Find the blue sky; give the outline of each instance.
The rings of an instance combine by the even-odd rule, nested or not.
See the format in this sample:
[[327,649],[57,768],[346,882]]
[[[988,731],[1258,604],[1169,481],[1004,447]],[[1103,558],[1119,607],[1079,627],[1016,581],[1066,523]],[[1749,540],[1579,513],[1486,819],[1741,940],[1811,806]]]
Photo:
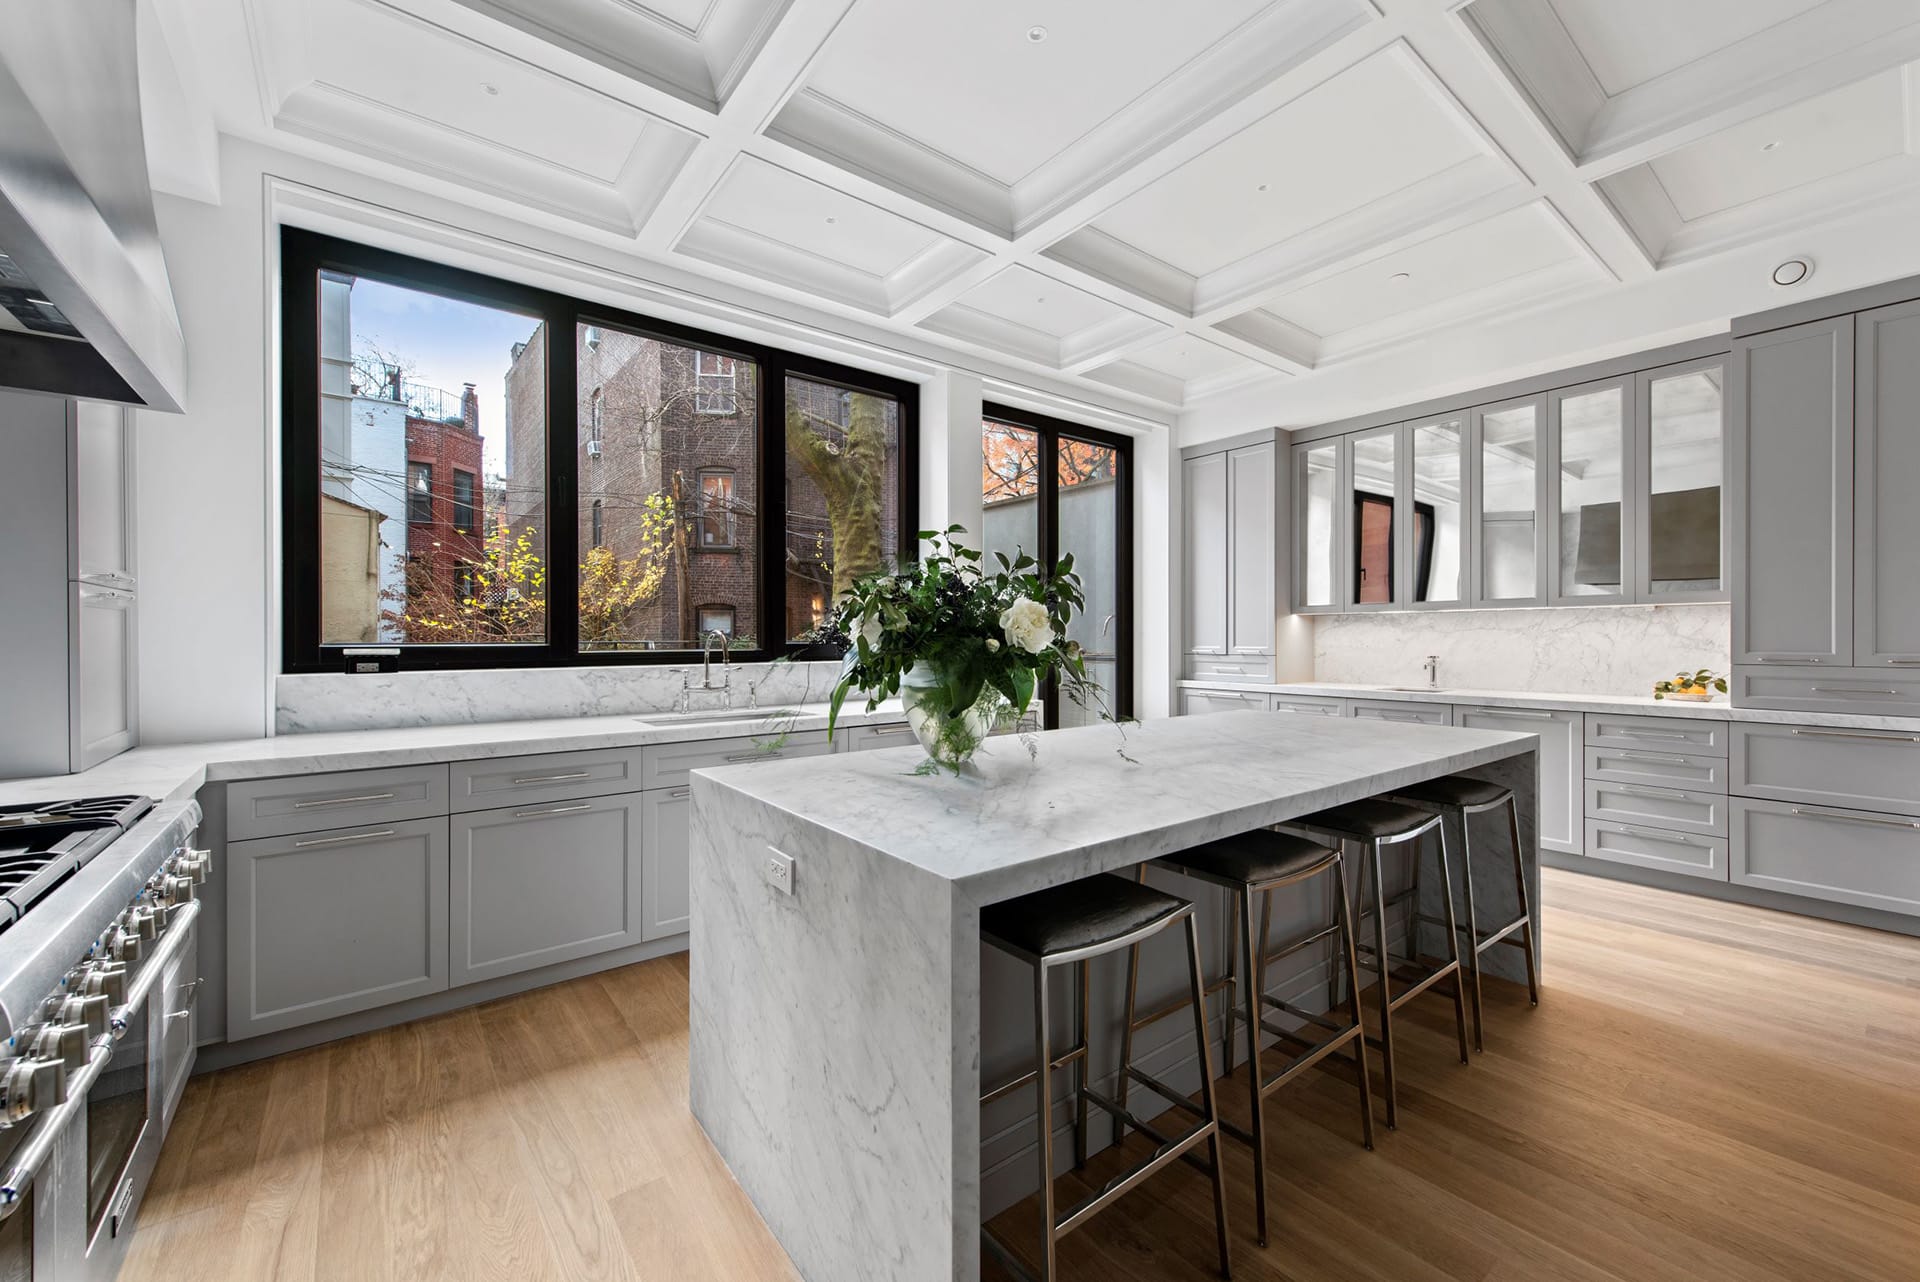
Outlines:
[[352,322],[355,351],[367,340],[392,357],[412,365],[411,379],[438,387],[453,397],[455,406],[464,383],[474,382],[478,394],[485,469],[489,476],[504,470],[504,378],[511,364],[512,344],[529,340],[539,323],[537,319],[367,279],[358,279],[352,288]]

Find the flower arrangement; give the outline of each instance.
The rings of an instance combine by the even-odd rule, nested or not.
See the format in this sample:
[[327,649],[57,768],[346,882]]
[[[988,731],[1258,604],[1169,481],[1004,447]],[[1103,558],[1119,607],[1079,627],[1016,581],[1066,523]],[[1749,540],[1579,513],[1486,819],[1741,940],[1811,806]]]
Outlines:
[[965,530],[957,525],[919,535],[929,548],[919,561],[896,571],[862,575],[845,591],[824,629],[848,639],[843,671],[830,699],[829,734],[849,693],[865,692],[869,711],[896,693],[902,697],[910,725],[930,756],[922,771],[940,767],[958,771],[1004,715],[1025,716],[1037,690],[1049,677],[1057,677],[1060,694],[1110,720],[1099,685],[1089,678],[1081,645],[1066,638],[1069,623],[1085,603],[1071,554],[1047,571],[1029,555],[992,554],[999,569],[990,571],[981,552],[954,541]]
[[1725,694],[1729,688],[1726,676],[1703,668],[1693,672],[1680,671],[1672,679],[1655,682],[1652,695],[1657,701],[1670,697],[1694,701],[1710,701],[1714,691]]

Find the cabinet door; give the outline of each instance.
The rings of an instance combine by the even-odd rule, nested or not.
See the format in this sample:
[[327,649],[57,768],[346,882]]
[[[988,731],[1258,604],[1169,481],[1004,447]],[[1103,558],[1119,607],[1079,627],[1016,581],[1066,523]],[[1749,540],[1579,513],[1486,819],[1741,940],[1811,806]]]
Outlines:
[[1229,650],[1234,655],[1272,655],[1275,638],[1275,447],[1271,442],[1232,450],[1227,455],[1228,488]]
[[1910,915],[1920,915],[1920,820],[1849,809],[1734,798],[1732,814],[1732,883]]
[[[686,933],[690,927],[690,851],[691,787],[685,786],[642,794],[644,873],[642,939],[649,940]],[[877,746],[890,746],[886,740]]]
[[1412,501],[1409,519],[1401,523],[1406,586],[1402,603],[1416,609],[1465,605],[1470,591],[1471,469],[1468,450],[1469,431],[1466,416],[1458,415],[1405,425],[1400,449],[1408,456],[1408,486]]
[[1537,826],[1541,848],[1575,854],[1583,852],[1583,762],[1584,713],[1566,711],[1454,705],[1452,722],[1456,726],[1536,734],[1540,740],[1537,763],[1539,792]]
[[458,985],[609,951],[641,941],[641,794],[458,814],[451,818],[450,984]]
[[1403,596],[1401,535],[1405,524],[1402,499],[1401,431],[1397,426],[1343,436],[1344,470],[1349,480],[1342,506],[1351,512],[1340,519],[1348,525],[1349,566],[1344,587],[1344,604],[1348,610],[1378,610],[1395,608]]
[[1246,710],[1267,710],[1269,695],[1256,692],[1235,692],[1197,689],[1184,689],[1179,692],[1179,710],[1181,715],[1189,715]]
[[1861,667],[1920,666],[1920,509],[1911,492],[1920,474],[1920,303],[1907,303],[1858,316],[1855,435],[1855,663]]
[[72,770],[85,770],[133,746],[136,737],[135,658],[137,613],[134,593],[90,583],[71,585],[72,651],[69,658],[69,723]]
[[1546,544],[1544,515],[1546,495],[1544,398],[1537,397],[1478,408],[1473,413],[1475,600],[1480,605],[1528,606],[1546,603]]
[[131,443],[124,407],[92,402],[74,402],[70,465],[74,537],[71,576],[75,579],[125,588],[132,588],[132,531],[129,506]]
[[1389,700],[1357,700],[1348,703],[1347,715],[1355,718],[1428,725],[1453,725],[1451,705],[1411,701]]
[[1185,642],[1188,653],[1226,655],[1229,643],[1228,604],[1229,562],[1228,535],[1228,456],[1221,452],[1183,461],[1184,486],[1185,572]]
[[1634,598],[1647,604],[1726,600],[1727,514],[1723,500],[1726,489],[1726,362],[1719,357],[1648,371],[1637,376],[1635,425],[1638,480],[1634,520]]
[[1631,599],[1631,538],[1635,509],[1631,462],[1632,390],[1630,380],[1612,380],[1554,392],[1549,398],[1547,437],[1547,554],[1550,603],[1556,605],[1609,604]]
[[1293,446],[1294,497],[1292,507],[1295,530],[1293,589],[1295,612],[1338,612],[1345,597],[1343,575],[1345,541],[1338,515],[1343,486],[1340,442],[1335,439]]
[[1734,662],[1851,665],[1853,610],[1853,318],[1843,317],[1735,340],[1730,367],[1732,442],[1732,635]]
[[228,1038],[235,1041],[444,991],[448,985],[448,832],[446,819],[418,819],[362,829],[274,837],[228,843]]

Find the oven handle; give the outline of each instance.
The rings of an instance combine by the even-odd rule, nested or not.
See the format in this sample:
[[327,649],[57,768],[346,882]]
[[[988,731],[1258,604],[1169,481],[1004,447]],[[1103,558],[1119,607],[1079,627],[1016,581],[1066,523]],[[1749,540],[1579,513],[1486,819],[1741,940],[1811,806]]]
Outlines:
[[109,1015],[109,1032],[93,1040],[86,1063],[67,1079],[67,1100],[42,1116],[15,1155],[0,1183],[0,1221],[8,1218],[18,1208],[57,1141],[60,1132],[84,1104],[86,1094],[112,1058],[113,1043],[126,1033],[133,1010],[146,1000],[175,956],[179,953],[201,908],[201,901],[191,901],[179,908],[159,949],[138,972],[128,990],[128,1000]]

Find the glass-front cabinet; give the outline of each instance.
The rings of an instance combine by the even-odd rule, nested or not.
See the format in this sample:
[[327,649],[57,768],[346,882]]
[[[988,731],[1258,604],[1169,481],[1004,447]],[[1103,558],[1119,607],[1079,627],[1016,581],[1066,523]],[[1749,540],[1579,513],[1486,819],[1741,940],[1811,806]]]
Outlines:
[[1470,505],[1467,417],[1458,415],[1404,425],[1402,429],[1410,462],[1412,507],[1404,534],[1406,575],[1402,604],[1412,608],[1434,608],[1463,605],[1469,598],[1467,541]]
[[1337,519],[1337,508],[1345,489],[1340,480],[1340,442],[1338,438],[1294,447],[1294,509],[1297,526],[1295,561],[1295,609],[1299,612],[1336,612],[1344,607],[1345,598],[1341,572],[1343,544]]
[[1723,488],[1726,471],[1725,364],[1717,359],[1645,372],[1637,377],[1639,456],[1643,461],[1642,508],[1637,517],[1636,597],[1641,601],[1663,603],[1725,599],[1725,557],[1726,530]]
[[1473,413],[1477,551],[1474,598],[1479,605],[1528,605],[1544,603],[1543,587],[1545,479],[1541,466],[1544,440],[1544,405],[1541,397],[1476,409]]
[[1347,466],[1351,481],[1350,568],[1346,588],[1346,604],[1352,609],[1386,609],[1400,601],[1396,559],[1403,519],[1400,500],[1400,429],[1388,427],[1343,438],[1348,452]]
[[1627,555],[1634,516],[1630,487],[1632,379],[1585,385],[1556,392],[1549,399],[1547,464],[1549,483],[1548,557],[1552,604],[1599,604],[1631,600]]

